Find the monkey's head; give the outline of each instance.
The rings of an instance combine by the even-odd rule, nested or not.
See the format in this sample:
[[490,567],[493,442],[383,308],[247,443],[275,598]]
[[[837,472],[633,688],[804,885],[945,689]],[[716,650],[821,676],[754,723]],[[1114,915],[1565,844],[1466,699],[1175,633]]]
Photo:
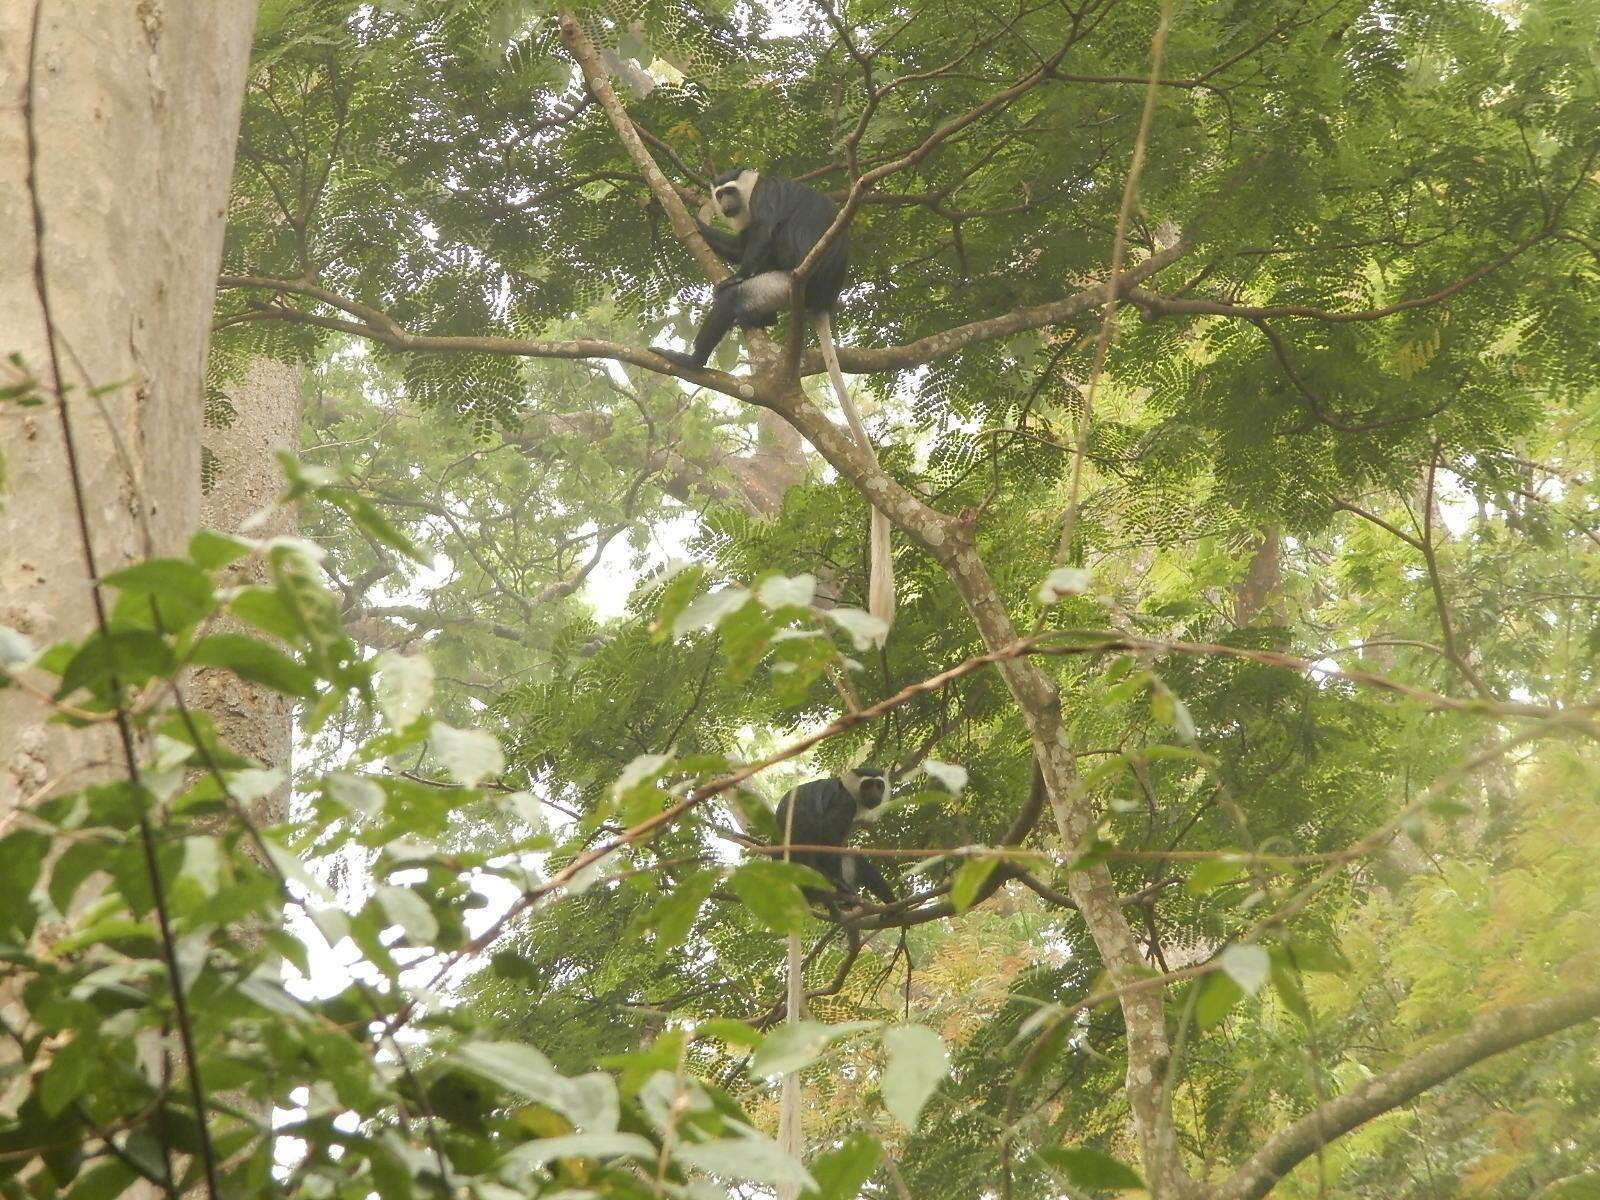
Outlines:
[[721,215],[739,227],[748,222],[752,195],[759,174],[755,171],[744,167],[721,173],[714,182],[713,196]]
[[887,781],[882,771],[874,767],[862,766],[843,772],[840,777],[841,784],[856,802],[859,809],[870,810],[881,804],[887,795]]

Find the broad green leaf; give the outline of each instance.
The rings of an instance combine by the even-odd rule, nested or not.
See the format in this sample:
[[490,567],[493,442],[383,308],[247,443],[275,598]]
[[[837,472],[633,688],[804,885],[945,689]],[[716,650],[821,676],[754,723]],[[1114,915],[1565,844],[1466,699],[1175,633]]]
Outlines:
[[589,1134],[579,1133],[527,1142],[511,1151],[504,1160],[507,1167],[533,1169],[562,1158],[587,1158],[604,1159],[631,1157],[653,1162],[658,1155],[653,1144],[639,1134],[611,1132]]
[[721,878],[720,872],[711,870],[693,872],[677,882],[658,903],[639,919],[637,928],[654,930],[656,951],[664,953],[674,948],[684,940],[701,908]]
[[831,1025],[809,1020],[786,1023],[767,1035],[751,1059],[751,1069],[755,1074],[771,1078],[798,1070],[812,1062],[834,1041],[852,1034],[877,1027],[877,1022],[857,1021]]
[[192,650],[189,660],[195,665],[227,669],[244,679],[287,695],[310,698],[316,691],[316,677],[312,672],[270,645],[253,637],[237,634],[214,634],[201,639]]
[[160,632],[175,633],[191,627],[214,608],[216,602],[213,582],[204,570],[186,559],[157,558],[144,561],[105,577],[102,582],[129,596],[141,597],[140,623],[149,610],[149,604],[154,601],[160,622]]
[[487,731],[476,729],[457,729],[436,721],[429,732],[430,749],[450,775],[464,786],[475,787],[486,778],[497,775],[505,769],[504,756],[498,739]]
[[203,570],[217,570],[251,553],[253,547],[250,542],[219,532],[208,530],[201,530],[192,537],[188,546],[188,552],[192,561]]
[[66,1193],[66,1200],[115,1200],[141,1179],[132,1168],[118,1159],[108,1159],[94,1165],[80,1174],[74,1181],[70,1192]]
[[390,729],[398,732],[407,728],[425,712],[432,701],[435,683],[435,672],[431,661],[424,655],[403,655],[387,650],[378,656],[375,664],[377,673],[375,692],[379,707]]
[[729,1018],[715,1018],[698,1023],[695,1027],[695,1037],[715,1038],[731,1045],[746,1048],[753,1048],[759,1046],[764,1038],[762,1033],[746,1023]]
[[259,971],[238,984],[238,992],[268,1011],[308,1024],[313,1018],[311,1013],[299,1000],[287,992],[280,981],[265,971]]
[[966,911],[976,899],[984,883],[1000,864],[1000,859],[993,857],[966,858],[954,874],[951,887],[951,902],[957,914]]
[[813,920],[806,900],[801,891],[781,869],[788,864],[754,861],[739,868],[729,880],[732,888],[755,918],[765,927],[779,933],[799,933]]
[[838,607],[825,610],[823,615],[836,624],[850,636],[856,651],[861,652],[883,647],[886,641],[889,629],[885,622],[863,610],[849,607]]
[[804,1166],[769,1139],[754,1135],[722,1140],[683,1144],[678,1147],[674,1158],[699,1170],[730,1180],[759,1182],[781,1188],[816,1189],[816,1184]]
[[31,640],[17,630],[4,626],[0,626],[0,671],[17,667],[30,661],[37,652]]
[[1093,1190],[1130,1190],[1143,1188],[1143,1183],[1138,1173],[1118,1160],[1096,1150],[1080,1147],[1054,1147],[1039,1152],[1039,1157],[1066,1176],[1069,1181],[1077,1187]]
[[58,1116],[83,1093],[99,1069],[98,1058],[95,1048],[80,1035],[56,1047],[37,1085],[37,1090],[41,1106],[49,1116]]
[[243,622],[292,643],[298,641],[304,632],[303,624],[279,590],[265,587],[251,587],[241,590],[228,604],[228,610]]
[[1192,896],[1197,896],[1236,879],[1245,873],[1246,864],[1235,859],[1224,857],[1201,861],[1191,872],[1185,883],[1185,891]]
[[380,885],[375,888],[374,897],[390,921],[401,928],[410,944],[418,947],[431,945],[438,936],[439,926],[437,919],[425,900],[413,888],[390,885]]
[[848,1135],[838,1147],[818,1155],[808,1167],[815,1182],[818,1200],[857,1200],[862,1188],[873,1173],[882,1157],[882,1146],[866,1132],[857,1131]]
[[941,1038],[929,1028],[915,1024],[904,1024],[887,1028],[882,1037],[887,1056],[887,1063],[881,1085],[885,1106],[894,1117],[909,1129],[914,1130],[924,1106],[949,1071],[949,1057]]
[[366,776],[336,772],[325,777],[324,784],[328,797],[348,810],[369,818],[377,818],[382,814],[386,800],[386,793],[376,781]]
[[946,763],[932,759],[925,759],[921,765],[923,772],[943,786],[950,793],[959,793],[964,790],[968,782],[969,774],[965,768],[957,764]]
[[108,634],[92,633],[66,665],[55,695],[57,699],[63,699],[79,689],[97,690],[99,686],[114,679],[124,688],[140,686],[154,676],[170,674],[176,663],[165,640],[153,632],[137,629],[114,630]]
[[1088,592],[1092,579],[1092,572],[1085,567],[1057,567],[1047,574],[1036,593],[1038,603],[1046,606],[1055,604],[1067,596]]
[[1246,993],[1254,995],[1267,980],[1270,970],[1270,958],[1267,951],[1261,946],[1247,943],[1236,943],[1225,948],[1220,956],[1221,969]]
[[1194,1012],[1197,1027],[1203,1032],[1216,1026],[1243,996],[1245,991],[1223,972],[1212,972],[1203,977],[1198,986],[1200,990]]
[[756,591],[757,600],[769,610],[785,607],[809,607],[814,599],[816,580],[812,574],[802,574],[791,577],[781,576],[768,577],[759,584]]
[[529,1099],[565,1115],[581,1132],[607,1134],[615,1130],[620,1120],[620,1108],[615,1081],[607,1074],[596,1072],[573,1078],[562,1076],[544,1055],[532,1047],[520,1043],[498,1042],[472,1042],[458,1049],[451,1058],[459,1065]]
[[742,608],[751,599],[748,589],[741,587],[729,587],[697,597],[673,621],[672,632],[675,638],[693,632],[714,627],[728,616]]

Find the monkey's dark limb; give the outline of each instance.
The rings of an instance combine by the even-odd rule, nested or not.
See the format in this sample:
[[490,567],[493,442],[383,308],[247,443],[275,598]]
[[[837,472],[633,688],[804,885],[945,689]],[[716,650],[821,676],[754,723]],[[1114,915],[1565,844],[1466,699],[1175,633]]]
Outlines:
[[738,286],[718,286],[714,291],[713,301],[704,323],[696,336],[693,352],[687,353],[652,347],[653,351],[683,367],[703,368],[716,346],[734,327],[738,320]]

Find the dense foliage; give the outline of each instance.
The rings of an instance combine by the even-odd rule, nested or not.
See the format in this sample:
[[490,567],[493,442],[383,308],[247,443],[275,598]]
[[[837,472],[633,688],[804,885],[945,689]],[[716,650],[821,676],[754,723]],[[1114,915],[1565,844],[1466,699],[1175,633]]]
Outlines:
[[[213,342],[213,414],[257,355],[302,363],[308,383],[301,458],[287,468],[305,542],[200,533],[188,554],[109,577],[110,623],[74,644],[35,648],[0,628],[0,683],[32,688],[70,724],[126,724],[138,770],[54,789],[0,819],[0,957],[10,966],[0,1063],[0,1192],[104,1198],[136,1182],[243,1196],[719,1195],[806,1186],[826,1198],[1157,1197],[1577,1198],[1600,1195],[1600,751],[1600,6],[1589,0],[1171,4],[1131,2],[596,5],[576,12],[518,0],[263,0]],[[642,348],[684,333],[709,291],[639,164],[649,153],[694,211],[712,172],[747,162],[852,199],[853,285],[835,325],[888,475],[908,497],[972,533],[966,558],[900,521],[898,617],[887,631],[865,616],[867,497],[888,486],[820,442],[806,388],[752,338],[756,403],[722,372],[688,381]],[[866,759],[894,772],[898,799],[865,834],[905,900],[885,910],[808,903],[805,872],[755,852],[785,787]],[[304,741],[289,820],[264,829],[248,813],[278,782],[219,741],[180,683],[199,664],[296,696]],[[778,1149],[775,1076],[804,1068],[805,1165]],[[803,936],[810,1021],[781,1025],[787,934]],[[1096,350],[1116,243],[1132,272]],[[221,571],[253,555],[264,582],[225,587]],[[1030,661],[1059,697],[1029,692]]]

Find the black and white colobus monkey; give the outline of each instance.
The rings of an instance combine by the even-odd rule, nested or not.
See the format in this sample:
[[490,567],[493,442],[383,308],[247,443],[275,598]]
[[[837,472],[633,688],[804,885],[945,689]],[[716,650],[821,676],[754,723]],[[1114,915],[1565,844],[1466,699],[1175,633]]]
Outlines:
[[[829,778],[810,781],[791,790],[778,805],[776,817],[778,831],[787,844],[845,847],[850,831],[863,812],[877,808],[887,796],[887,782],[881,770],[863,766]],[[818,871],[849,895],[864,887],[884,904],[894,903],[895,893],[869,857],[794,850],[790,860]]]
[[[836,205],[820,193],[796,181],[743,168],[724,172],[714,180],[713,202],[735,232],[729,235],[696,217],[698,227],[713,251],[737,270],[715,287],[712,305],[695,339],[693,351],[689,354],[656,348],[656,352],[684,367],[702,368],[719,342],[736,326],[747,328],[771,325],[790,302],[791,276],[839,215]],[[805,309],[814,316],[824,359],[839,403],[857,443],[876,461],[876,454],[845,385],[831,329],[831,317],[848,274],[847,237],[841,232],[805,281]],[[888,517],[874,506],[871,518],[868,611],[888,625],[894,618],[895,592]]]
[[[808,186],[778,176],[764,176],[751,169],[735,169],[716,177],[712,200],[735,231],[730,235],[696,217],[700,231],[713,250],[736,270],[734,274],[716,286],[712,306],[697,335],[692,353],[658,350],[660,354],[684,366],[702,368],[717,345],[736,325],[743,328],[771,325],[790,302],[790,276],[831,225],[839,210],[830,200]],[[839,236],[807,279],[805,302],[807,311],[823,321],[836,304],[848,271],[847,237]]]

